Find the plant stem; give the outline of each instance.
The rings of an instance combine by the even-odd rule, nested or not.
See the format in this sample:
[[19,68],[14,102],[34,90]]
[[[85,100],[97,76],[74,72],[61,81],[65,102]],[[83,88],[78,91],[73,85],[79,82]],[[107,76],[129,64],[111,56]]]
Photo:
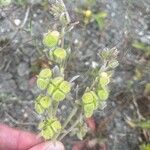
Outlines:
[[[60,141],[68,134],[77,126],[80,121],[80,119],[77,119],[73,124],[68,130],[65,130],[67,131],[63,133],[60,137],[61,138],[58,138]],[[82,113],[81,111],[79,117],[80,118],[82,114]]]
[[70,23],[70,17],[67,10],[65,5],[63,1],[64,0],[59,0],[59,2],[60,2],[62,7],[63,7],[65,12],[66,18],[67,23]]
[[61,48],[64,48],[64,39],[65,31],[65,27],[62,27],[61,32],[61,38],[62,36],[61,41]]
[[76,113],[78,109],[79,108],[75,105],[70,114],[64,123],[64,124],[62,128],[61,132],[58,133],[55,137],[56,140],[59,136],[64,130],[68,124],[74,116]]
[[78,109],[77,105],[76,108],[75,106],[66,120],[63,126],[63,129],[65,129],[65,128],[73,117],[76,113]]
[[59,102],[55,102],[54,104],[53,111],[53,117],[55,117],[56,116],[59,104]]

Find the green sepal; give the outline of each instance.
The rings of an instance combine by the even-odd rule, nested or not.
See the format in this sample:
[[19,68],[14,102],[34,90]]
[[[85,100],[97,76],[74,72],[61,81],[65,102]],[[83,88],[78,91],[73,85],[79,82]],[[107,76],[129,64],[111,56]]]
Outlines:
[[51,78],[52,74],[52,71],[50,69],[46,68],[44,70],[43,68],[39,74],[39,77],[42,78]]
[[43,44],[48,47],[52,47],[56,46],[59,40],[59,37],[60,35],[58,31],[52,31],[48,32],[48,33],[44,35],[43,40]]
[[64,91],[62,92],[66,94],[70,92],[71,88],[71,84],[69,82],[65,81],[64,81],[60,84],[59,89],[61,89],[61,91]]
[[109,95],[109,93],[107,89],[100,89],[100,91],[99,89],[97,93],[99,98],[99,99],[103,101],[108,99]]
[[53,93],[52,97],[54,100],[59,102],[60,101],[64,100],[65,98],[65,94],[63,93],[58,89]]
[[50,80],[47,78],[42,78],[38,77],[37,80],[37,84],[38,88],[42,90],[46,89],[48,85]]

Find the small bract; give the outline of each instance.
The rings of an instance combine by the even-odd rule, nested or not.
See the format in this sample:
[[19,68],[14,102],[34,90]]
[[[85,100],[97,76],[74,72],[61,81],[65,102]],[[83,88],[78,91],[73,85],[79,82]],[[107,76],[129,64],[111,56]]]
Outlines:
[[44,35],[43,40],[43,44],[48,47],[52,47],[56,46],[59,40],[59,37],[60,35],[58,31],[49,31],[48,33]]

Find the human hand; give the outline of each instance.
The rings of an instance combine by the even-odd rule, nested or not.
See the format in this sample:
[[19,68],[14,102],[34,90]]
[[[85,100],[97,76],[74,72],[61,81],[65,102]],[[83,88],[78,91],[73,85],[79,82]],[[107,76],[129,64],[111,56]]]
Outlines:
[[6,125],[0,124],[0,150],[65,150],[64,146],[63,145],[61,142],[55,141],[43,142],[43,140],[36,135],[32,133],[23,131],[21,130],[14,129]]

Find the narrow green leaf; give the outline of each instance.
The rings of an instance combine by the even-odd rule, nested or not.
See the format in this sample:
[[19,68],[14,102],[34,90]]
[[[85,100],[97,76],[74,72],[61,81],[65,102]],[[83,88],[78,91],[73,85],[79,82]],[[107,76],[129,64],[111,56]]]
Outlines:
[[145,129],[150,129],[150,120],[144,120],[146,121],[137,122],[136,125],[138,127]]

